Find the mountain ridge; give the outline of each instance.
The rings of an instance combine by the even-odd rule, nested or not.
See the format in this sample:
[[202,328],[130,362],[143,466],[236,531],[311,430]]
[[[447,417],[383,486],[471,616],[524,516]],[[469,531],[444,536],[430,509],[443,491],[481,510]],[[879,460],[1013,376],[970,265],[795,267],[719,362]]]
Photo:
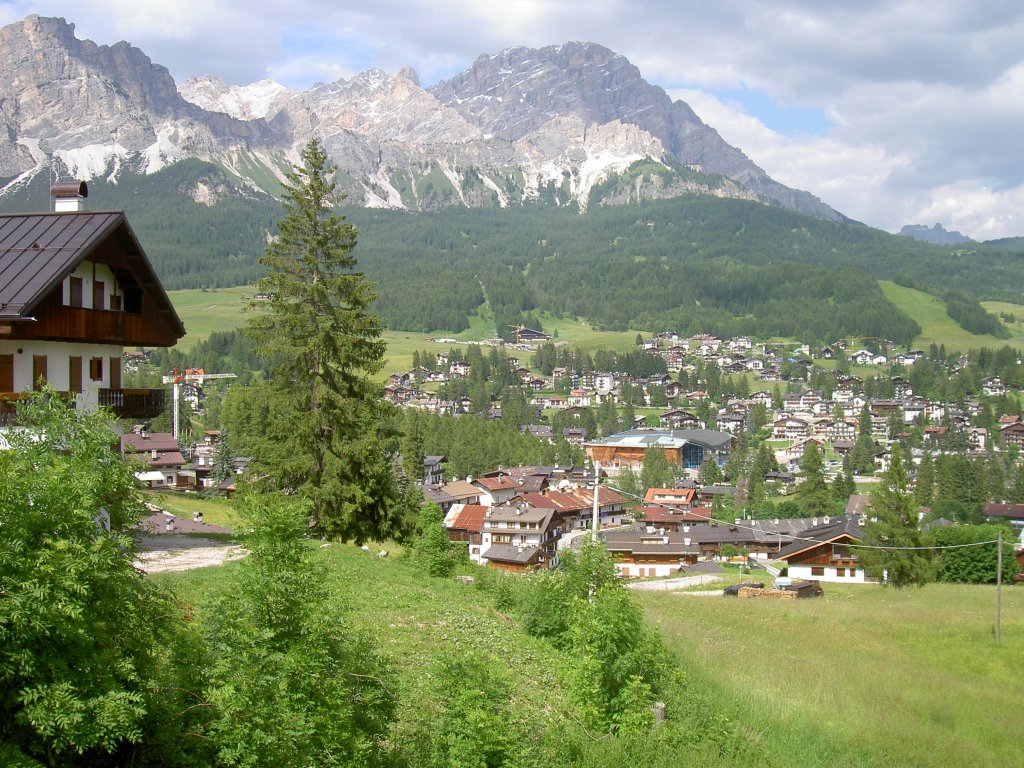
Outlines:
[[[450,206],[508,206],[538,202],[579,206],[697,193],[755,199],[835,221],[848,221],[809,193],[782,186],[702,122],[690,108],[644,80],[639,70],[623,57],[598,44],[573,42],[539,49],[519,47],[481,56],[464,72],[424,90],[411,67],[394,74],[373,69],[299,92],[266,80],[239,88],[208,75],[176,85],[168,70],[125,41],[105,46],[74,37],[74,23],[33,15],[0,29],[0,175],[16,181],[52,169],[81,178],[115,178],[124,173],[149,173],[189,157],[217,163],[231,175],[238,189],[276,194],[304,142],[319,139],[338,168],[340,189],[362,205],[430,211]],[[626,174],[632,193],[591,201],[594,188]],[[636,173],[637,161],[651,161],[644,173]]]

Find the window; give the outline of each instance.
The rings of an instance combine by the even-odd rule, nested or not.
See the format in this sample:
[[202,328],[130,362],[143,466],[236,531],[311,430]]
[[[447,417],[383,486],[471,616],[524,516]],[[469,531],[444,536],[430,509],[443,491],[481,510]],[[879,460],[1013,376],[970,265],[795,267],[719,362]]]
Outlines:
[[89,368],[89,376],[92,381],[101,381],[103,378],[103,358],[99,357],[94,357],[90,359]]
[[71,276],[69,286],[69,306],[79,308],[83,306],[83,281],[81,277]]
[[844,568],[837,568],[836,571],[836,576],[839,577],[845,577],[846,575],[846,569]]
[[46,355],[33,355],[32,384],[34,390],[39,390],[43,384],[47,383],[48,379],[47,371],[48,367],[48,360]]
[[122,307],[122,301],[121,296],[113,293],[110,297],[110,309],[113,311],[121,311]]
[[96,279],[93,283],[93,288],[92,309],[101,310],[106,308],[105,293],[105,283]]
[[71,356],[69,359],[69,391],[73,393],[80,393],[83,391],[82,378],[82,358],[79,356]]
[[811,576],[824,576],[824,567],[816,566],[811,566]]
[[2,354],[0,357],[0,392],[14,392],[14,376],[13,372],[14,364],[14,354]]

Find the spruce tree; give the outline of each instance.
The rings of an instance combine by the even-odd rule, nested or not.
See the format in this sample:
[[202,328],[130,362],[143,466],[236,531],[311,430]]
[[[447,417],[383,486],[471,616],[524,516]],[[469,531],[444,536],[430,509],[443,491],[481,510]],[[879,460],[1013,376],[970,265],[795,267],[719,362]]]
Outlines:
[[302,149],[302,165],[295,167],[282,194],[283,217],[279,223],[279,233],[261,260],[269,272],[256,286],[268,299],[254,304],[247,331],[257,343],[259,354],[274,363],[268,385],[274,394],[264,438],[256,442],[254,474],[266,488],[296,494],[307,503],[315,531],[327,537],[359,541],[403,534],[402,505],[386,446],[390,409],[374,376],[383,366],[385,352],[380,319],[367,310],[377,295],[362,273],[355,272],[356,229],[333,211],[340,199],[333,180],[334,170],[320,145],[313,139]]
[[876,489],[871,493],[871,509],[874,520],[865,527],[865,543],[885,549],[863,549],[858,551],[867,573],[877,578],[884,578],[885,583],[898,589],[912,585],[921,586],[934,578],[935,569],[931,550],[912,548],[924,546],[924,538],[918,526],[918,518],[914,501],[907,489],[907,475],[901,451],[893,449],[889,466]]

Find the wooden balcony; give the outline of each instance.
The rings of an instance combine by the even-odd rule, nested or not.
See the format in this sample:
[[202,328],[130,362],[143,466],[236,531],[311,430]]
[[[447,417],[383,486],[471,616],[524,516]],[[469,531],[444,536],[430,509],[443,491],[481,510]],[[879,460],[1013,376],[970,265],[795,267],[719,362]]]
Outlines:
[[113,411],[118,418],[141,419],[149,419],[160,415],[166,409],[166,394],[164,389],[100,389],[98,404]]
[[141,314],[119,311],[69,307],[61,305],[56,295],[44,303],[37,313],[37,320],[33,322],[21,322],[14,324],[7,338],[31,340],[82,341],[123,346],[173,346],[178,339],[168,326],[166,318],[159,313]]
[[[20,402],[26,400],[35,393],[30,392],[16,392],[12,393],[0,393],[0,427],[5,427],[14,425],[18,423],[16,417],[17,407]],[[67,392],[55,392],[56,395],[72,405],[74,408],[74,394]]]

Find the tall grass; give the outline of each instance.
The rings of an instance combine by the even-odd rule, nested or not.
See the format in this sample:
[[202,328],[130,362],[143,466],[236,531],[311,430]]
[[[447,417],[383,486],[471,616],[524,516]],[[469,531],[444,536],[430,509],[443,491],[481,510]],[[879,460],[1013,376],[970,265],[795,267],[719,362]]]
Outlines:
[[845,765],[958,766],[1024,765],[1024,746],[1018,737],[1024,727],[1024,683],[1019,672],[1024,655],[1024,591],[1004,588],[1001,644],[994,643],[995,588],[934,584],[919,590],[899,592],[872,586],[826,586],[826,595],[819,600],[793,601],[695,599],[677,595],[651,593],[642,595],[649,617],[660,624],[666,641],[692,676],[717,692],[722,701],[736,708],[750,725],[760,724],[769,765],[778,756],[789,766]]

